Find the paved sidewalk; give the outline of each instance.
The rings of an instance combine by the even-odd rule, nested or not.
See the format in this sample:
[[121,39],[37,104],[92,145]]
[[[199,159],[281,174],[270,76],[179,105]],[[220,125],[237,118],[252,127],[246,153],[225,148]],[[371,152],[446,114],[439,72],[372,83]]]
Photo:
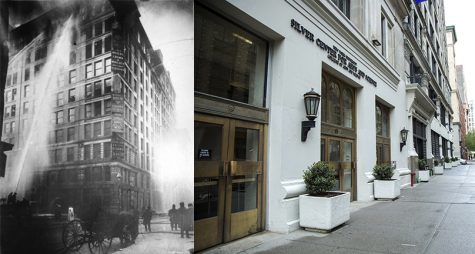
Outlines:
[[394,201],[353,202],[350,221],[340,228],[329,234],[325,234],[298,230],[289,234],[280,234],[268,232],[264,232],[208,250],[204,253],[218,254],[237,253],[270,253],[274,254],[307,253],[415,253],[440,254],[475,253],[475,162],[471,161],[471,165],[460,165],[452,169],[444,170],[444,175],[433,176],[428,183],[420,183],[415,187],[402,190],[400,198]]

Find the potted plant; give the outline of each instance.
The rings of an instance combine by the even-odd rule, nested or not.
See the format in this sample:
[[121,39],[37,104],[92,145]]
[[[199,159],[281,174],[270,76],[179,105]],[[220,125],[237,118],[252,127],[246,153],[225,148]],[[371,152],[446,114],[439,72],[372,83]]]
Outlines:
[[329,165],[324,162],[318,162],[311,165],[304,172],[303,178],[306,188],[308,194],[300,195],[299,200],[299,209],[300,225],[301,227],[328,231],[348,221],[350,217],[350,193],[348,192],[330,191],[336,186],[336,181],[334,171]]
[[449,157],[445,157],[444,160],[445,164],[444,162],[444,169],[450,169],[452,168],[451,161]]
[[430,174],[428,168],[426,159],[421,159],[418,161],[419,171],[419,180],[424,182],[428,182],[430,178]]
[[373,176],[375,177],[374,184],[374,195],[375,199],[393,199],[397,198],[400,194],[400,187],[398,179],[391,179],[394,173],[390,165],[383,164],[381,165],[376,165],[373,169]]
[[434,164],[433,173],[438,175],[442,175],[444,172],[444,167],[442,166],[442,162],[437,159],[434,159]]
[[455,159],[456,165],[460,165],[460,161],[458,157],[455,157]]
[[458,166],[457,159],[453,157],[452,156],[451,161],[452,167],[454,167]]

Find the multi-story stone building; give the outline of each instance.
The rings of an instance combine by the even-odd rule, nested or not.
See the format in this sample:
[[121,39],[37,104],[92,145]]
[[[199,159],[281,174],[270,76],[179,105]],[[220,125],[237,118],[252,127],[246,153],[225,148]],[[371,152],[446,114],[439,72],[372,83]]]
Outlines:
[[[134,1],[104,1],[79,2],[75,5],[66,7],[59,6],[11,31],[11,48],[5,96],[4,130],[2,139],[15,145],[9,156],[6,174],[13,173],[14,163],[29,145],[26,140],[37,108],[49,105],[38,105],[37,97],[41,92],[38,77],[50,55],[57,40],[54,31],[72,14],[76,21],[71,46],[68,63],[58,76],[50,79],[57,83],[51,115],[52,126],[47,147],[50,157],[48,166],[44,168],[33,168],[22,176],[33,175],[32,187],[24,190],[26,198],[35,200],[46,210],[54,198],[60,198],[65,206],[73,206],[80,210],[94,202],[99,202],[108,210],[116,212],[123,209],[140,208],[155,202],[151,199],[151,175],[155,169],[154,162],[158,157],[155,151],[161,133],[173,124],[175,93],[168,73],[164,68],[161,57],[153,48],[139,19],[140,15]],[[49,116],[43,116],[45,121],[50,121]]]
[[[401,189],[410,184],[411,171],[418,175],[417,159],[429,159],[433,157],[452,156],[450,93],[443,1],[429,1],[420,4],[407,0],[364,1],[332,0],[258,1],[215,1],[204,0],[195,2],[195,217],[196,238],[195,246],[197,250],[245,236],[264,229],[277,232],[289,232],[299,227],[299,195],[305,192],[301,171],[316,161],[326,161],[336,170],[337,190],[351,192],[351,200],[370,200],[374,199],[372,169],[376,164],[392,164]],[[320,111],[307,138],[302,133],[305,113],[302,95],[312,89],[321,95]],[[405,130],[410,131],[406,142],[401,139]]]
[[467,118],[468,128],[468,132],[473,131],[475,130],[475,114],[474,109],[475,111],[475,105],[474,100],[470,100],[468,104],[467,111]]
[[[457,110],[456,115],[454,112],[454,147],[454,155],[457,157],[466,159],[468,154],[465,139],[468,132],[468,128],[467,115],[468,104],[465,83],[465,79],[463,65],[456,65],[456,76],[457,86],[455,90],[456,94],[452,96],[452,100],[453,108]],[[458,140],[456,140],[456,129],[459,129],[458,134]],[[455,154],[458,148],[458,154]],[[455,107],[454,103],[458,103]]]
[[403,1],[409,8],[410,14],[406,19],[404,24],[405,38],[405,54],[407,62],[407,74],[410,83],[407,87],[408,108],[408,112],[412,122],[410,134],[412,138],[409,143],[416,151],[408,156],[416,156],[420,159],[427,159],[447,157],[453,157],[452,127],[451,88],[449,80],[449,64],[449,57],[447,51],[447,45],[443,1],[428,1],[418,4],[407,1]]
[[457,40],[456,31],[454,26],[446,26],[446,32],[448,60],[448,66],[449,82],[451,90],[451,106],[454,112],[453,115],[452,136],[453,146],[453,157],[462,158],[462,142],[463,144],[461,120],[465,119],[460,116],[460,112],[464,112],[463,105],[463,90],[459,90],[459,86],[463,73],[461,76],[459,73],[459,66],[456,66],[455,57],[456,59],[455,46]]
[[[393,164],[402,187],[410,184],[407,154],[413,143],[401,147],[401,130],[412,129],[412,120],[408,123],[407,105],[414,105],[422,99],[421,104],[433,111],[425,115],[429,121],[436,109],[420,85],[406,86],[404,47],[403,18],[410,14],[410,1],[351,1],[337,0],[255,1],[195,1],[195,223],[196,233],[195,250],[230,241],[264,229],[277,232],[289,232],[299,228],[299,194],[306,192],[301,172],[315,161],[327,161],[335,170],[338,190],[351,192],[351,200],[373,200],[373,184],[372,169],[377,164]],[[321,95],[320,111],[306,139],[302,132],[302,122],[305,118],[303,95],[312,89]],[[409,104],[405,102],[407,88],[417,91]]]

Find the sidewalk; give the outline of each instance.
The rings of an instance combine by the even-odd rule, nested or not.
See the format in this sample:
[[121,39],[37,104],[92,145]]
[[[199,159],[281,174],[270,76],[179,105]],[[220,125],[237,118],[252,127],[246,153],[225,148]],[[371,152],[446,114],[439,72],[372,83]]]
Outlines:
[[288,234],[280,234],[269,232],[264,232],[208,250],[204,253],[218,254],[237,253],[271,253],[275,254],[306,253],[425,253],[435,254],[450,253],[475,253],[475,164],[472,160],[471,165],[460,165],[456,168],[444,170],[444,175],[432,176],[429,183],[421,183],[414,187],[402,190],[400,198],[395,201],[351,202],[351,218],[345,225],[329,234],[318,233],[298,230]]

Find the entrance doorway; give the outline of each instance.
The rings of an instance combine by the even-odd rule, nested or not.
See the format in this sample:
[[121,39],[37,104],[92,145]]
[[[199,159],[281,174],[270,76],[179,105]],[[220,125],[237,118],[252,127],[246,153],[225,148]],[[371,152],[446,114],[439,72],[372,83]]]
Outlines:
[[355,176],[356,171],[355,168],[355,141],[350,139],[344,139],[336,137],[322,135],[321,142],[321,159],[329,164],[333,168],[335,169],[335,176],[337,180],[337,184],[335,190],[343,191],[351,193],[351,200],[355,200],[356,197],[353,195],[356,193]]
[[195,155],[194,173],[195,185],[194,189],[195,201],[195,250],[201,250],[222,243],[237,239],[262,230],[263,199],[264,143],[264,125],[250,122],[199,114],[195,114],[195,124],[194,131],[195,135],[194,146]]

